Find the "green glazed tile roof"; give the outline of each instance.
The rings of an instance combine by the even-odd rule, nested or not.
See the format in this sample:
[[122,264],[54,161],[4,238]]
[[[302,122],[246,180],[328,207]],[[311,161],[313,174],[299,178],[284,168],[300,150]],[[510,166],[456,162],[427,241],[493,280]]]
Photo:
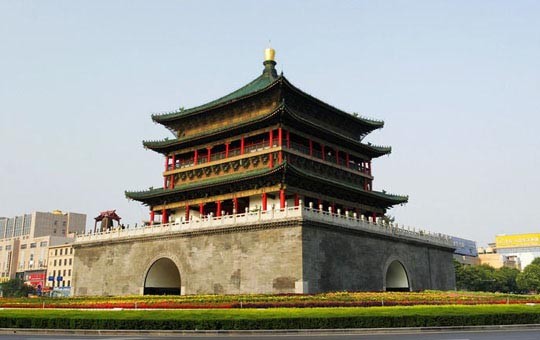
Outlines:
[[408,201],[408,196],[395,195],[384,192],[372,191],[367,191],[360,188],[351,184],[346,183],[329,178],[312,172],[305,169],[300,169],[288,163],[288,168],[289,168],[302,176],[306,176],[314,178],[319,181],[328,182],[338,186],[345,187],[352,190],[366,194],[373,197],[373,196],[391,202],[392,205],[396,204],[405,203]]
[[267,72],[262,72],[264,73],[246,85],[235,91],[227,95],[220,98],[199,106],[179,111],[164,114],[152,115],[152,119],[156,122],[163,122],[167,121],[196,112],[236,100],[262,90],[277,82],[280,77],[276,77],[272,74]]

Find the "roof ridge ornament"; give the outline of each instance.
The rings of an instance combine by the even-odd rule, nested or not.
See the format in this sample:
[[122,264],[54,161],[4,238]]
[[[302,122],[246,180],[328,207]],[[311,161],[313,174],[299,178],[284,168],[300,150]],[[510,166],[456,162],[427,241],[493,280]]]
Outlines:
[[269,45],[270,46],[266,48],[264,52],[265,59],[263,63],[265,67],[263,71],[263,75],[268,76],[275,79],[279,77],[275,68],[276,63],[275,60],[275,50]]

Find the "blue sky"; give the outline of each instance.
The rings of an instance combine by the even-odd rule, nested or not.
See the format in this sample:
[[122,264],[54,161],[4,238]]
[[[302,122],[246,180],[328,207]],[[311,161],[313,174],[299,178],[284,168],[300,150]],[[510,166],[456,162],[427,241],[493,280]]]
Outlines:
[[389,211],[401,223],[476,240],[482,245],[493,240],[496,233],[539,232],[540,104],[540,1],[145,1],[1,1],[0,10],[0,216],[11,216],[33,211],[58,209],[88,213],[89,221],[101,211],[115,208],[125,223],[135,223],[147,217],[148,208],[124,198],[123,190],[134,190],[161,185],[162,157],[142,147],[141,141],[168,137],[170,132],[152,122],[149,114],[198,105],[223,95],[247,83],[262,72],[263,51],[270,39],[277,52],[277,67],[299,88],[341,109],[386,121],[385,128],[370,135],[366,141],[394,147],[392,155],[374,161],[375,189],[410,196],[409,204]]

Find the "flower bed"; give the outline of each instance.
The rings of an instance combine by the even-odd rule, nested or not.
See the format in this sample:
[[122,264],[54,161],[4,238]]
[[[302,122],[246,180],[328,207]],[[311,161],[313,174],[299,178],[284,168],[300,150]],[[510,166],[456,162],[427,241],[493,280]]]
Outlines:
[[525,295],[467,292],[450,292],[427,291],[423,292],[340,292],[310,295],[293,294],[271,295],[258,294],[248,295],[198,295],[176,296],[137,296],[115,297],[83,297],[61,298],[0,298],[0,308],[63,308],[86,309],[107,309],[111,308],[134,309],[221,309],[244,308],[277,308],[346,307],[399,306],[426,305],[466,305],[489,304],[511,304],[540,303],[540,295]]

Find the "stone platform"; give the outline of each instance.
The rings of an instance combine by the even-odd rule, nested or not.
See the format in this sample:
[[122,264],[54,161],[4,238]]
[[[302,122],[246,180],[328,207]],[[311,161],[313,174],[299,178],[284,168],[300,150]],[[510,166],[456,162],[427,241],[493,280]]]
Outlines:
[[455,289],[455,278],[452,260],[453,246],[450,237],[367,220],[348,214],[335,214],[300,206],[281,209],[207,218],[147,227],[120,229],[98,234],[78,235],[75,244],[73,288],[74,295],[128,295],[149,293],[214,294],[262,293],[315,293],[331,291],[362,291],[444,289]]

